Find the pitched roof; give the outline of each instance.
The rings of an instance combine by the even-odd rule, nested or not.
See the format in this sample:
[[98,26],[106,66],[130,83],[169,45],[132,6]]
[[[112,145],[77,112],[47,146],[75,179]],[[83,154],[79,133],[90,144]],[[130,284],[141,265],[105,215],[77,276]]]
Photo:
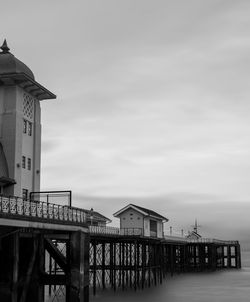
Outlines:
[[118,216],[123,212],[127,210],[128,208],[132,208],[140,212],[145,216],[150,216],[166,221],[168,221],[169,220],[165,217],[152,210],[142,207],[132,204],[130,204],[113,214],[114,217]]
[[203,237],[196,232],[194,231],[190,232],[186,237],[186,238],[197,237],[195,238],[199,238]]
[[93,221],[98,221],[108,223],[112,222],[111,221],[111,220],[98,212],[89,210],[87,212],[87,220],[89,220],[90,222],[91,218],[90,219],[91,215],[93,217]]

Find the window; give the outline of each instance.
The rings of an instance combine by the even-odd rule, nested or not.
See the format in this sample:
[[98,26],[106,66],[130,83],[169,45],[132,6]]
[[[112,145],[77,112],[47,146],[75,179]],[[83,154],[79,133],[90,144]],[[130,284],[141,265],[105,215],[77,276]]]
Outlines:
[[29,136],[32,136],[32,122],[30,122],[25,119],[23,119],[23,133],[24,133],[26,134],[27,132]]
[[28,190],[26,189],[22,189],[22,195],[23,199],[27,200],[28,198]]
[[31,170],[31,158],[28,158],[28,163],[27,164],[28,170]]
[[28,135],[31,136],[32,136],[32,123],[30,122],[28,122]]
[[24,156],[22,156],[22,168],[26,168],[26,157]]
[[23,133],[27,133],[27,120],[23,119]]

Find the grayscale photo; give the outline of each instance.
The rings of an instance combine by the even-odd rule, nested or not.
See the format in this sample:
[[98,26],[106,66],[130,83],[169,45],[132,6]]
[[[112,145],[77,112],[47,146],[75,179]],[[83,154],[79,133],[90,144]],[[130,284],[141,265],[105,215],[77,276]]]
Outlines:
[[250,38],[250,0],[102,0],[0,1],[0,270],[0,302],[248,302],[250,294]]

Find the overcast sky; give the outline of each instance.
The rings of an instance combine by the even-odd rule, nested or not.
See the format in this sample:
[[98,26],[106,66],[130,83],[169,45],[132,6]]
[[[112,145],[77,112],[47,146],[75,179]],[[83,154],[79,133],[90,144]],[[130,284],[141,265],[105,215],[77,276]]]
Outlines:
[[188,230],[196,218],[202,226],[199,232],[206,236],[230,238],[244,238],[249,236],[250,224],[249,214],[250,210],[250,84],[250,0],[244,0],[187,0],[84,0],[70,1],[60,0],[26,1],[0,0],[1,6],[0,21],[1,39],[6,38],[13,54],[31,68],[39,82],[57,95],[57,100],[42,101],[43,136],[42,141],[42,190],[72,189],[74,198],[74,204],[88,209],[92,207],[111,218],[113,213],[130,202],[156,210],[170,219],[166,227],[173,226],[175,231]]

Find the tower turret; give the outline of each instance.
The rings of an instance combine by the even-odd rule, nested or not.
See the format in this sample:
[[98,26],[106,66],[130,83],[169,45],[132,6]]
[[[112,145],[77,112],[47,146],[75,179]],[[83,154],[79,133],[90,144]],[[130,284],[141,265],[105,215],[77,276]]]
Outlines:
[[31,191],[40,191],[41,139],[41,124],[40,101],[47,99],[53,99],[57,97],[36,81],[33,73],[24,63],[19,60],[11,53],[5,39],[0,51],[0,186],[1,194],[27,197]]

